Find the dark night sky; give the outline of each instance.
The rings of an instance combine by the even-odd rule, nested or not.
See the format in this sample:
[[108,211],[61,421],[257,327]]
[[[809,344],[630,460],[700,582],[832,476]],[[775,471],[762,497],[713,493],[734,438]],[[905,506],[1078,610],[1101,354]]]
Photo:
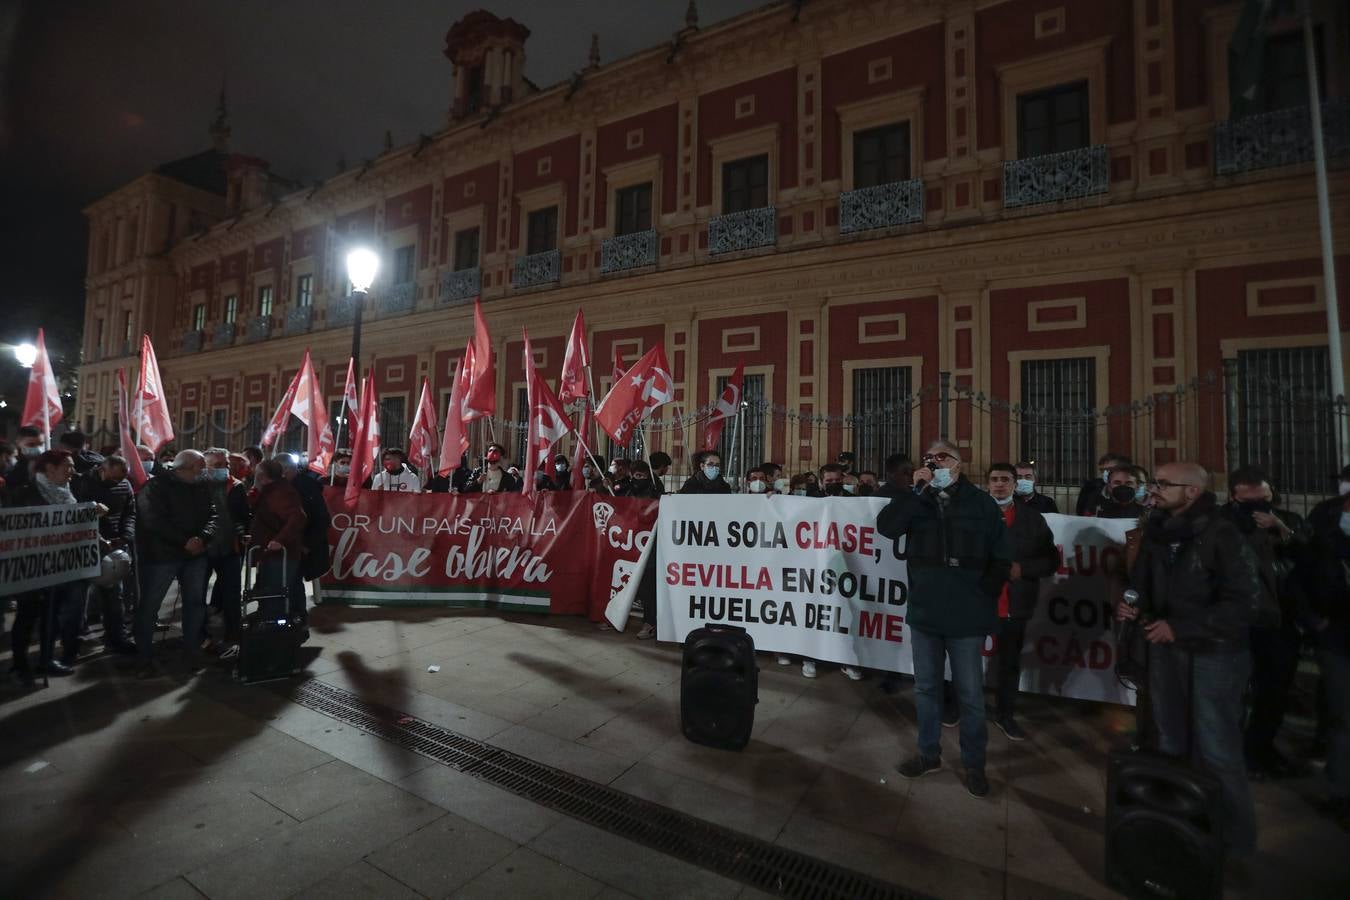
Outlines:
[[[393,4],[354,0],[30,0],[0,5],[0,273],[0,396],[21,405],[23,376],[4,345],[31,338],[39,324],[46,327],[52,349],[73,361],[82,317],[86,237],[81,209],[89,202],[164,162],[207,149],[207,129],[223,77],[226,81],[232,130],[231,149],[263,157],[281,174],[307,181],[331,176],[341,155],[353,164],[380,151],[386,128],[400,145],[444,127],[452,67],[442,54],[445,34],[452,22],[480,6],[530,27],[525,75],[544,88],[585,66],[591,32],[598,32],[603,63],[666,41],[682,24],[687,0],[491,0],[399,0]],[[699,5],[703,27],[767,3],[771,0],[705,0]]]

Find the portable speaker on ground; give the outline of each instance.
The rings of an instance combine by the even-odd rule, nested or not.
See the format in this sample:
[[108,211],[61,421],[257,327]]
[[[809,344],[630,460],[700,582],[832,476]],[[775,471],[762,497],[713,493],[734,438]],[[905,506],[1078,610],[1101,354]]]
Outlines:
[[1183,900],[1202,900],[1221,897],[1223,881],[1222,804],[1220,785],[1215,778],[1198,771],[1183,761],[1137,752],[1115,752],[1108,759],[1105,865],[1107,883],[1131,898],[1179,898]]
[[741,750],[748,743],[753,725],[757,691],[758,668],[755,661],[753,640],[743,628],[723,625],[709,625],[690,632],[684,645],[681,685],[681,725],[684,734],[690,741],[722,749]]

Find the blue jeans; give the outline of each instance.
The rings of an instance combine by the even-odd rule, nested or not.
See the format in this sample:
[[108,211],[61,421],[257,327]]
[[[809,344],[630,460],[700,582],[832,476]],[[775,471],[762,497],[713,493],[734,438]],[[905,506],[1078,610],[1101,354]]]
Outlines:
[[985,642],[984,636],[948,637],[912,628],[911,635],[915,681],[915,698],[918,721],[918,751],[926,759],[938,759],[941,754],[940,737],[943,700],[944,659],[950,659],[952,678],[960,706],[959,730],[962,764],[968,770],[984,770],[988,736],[983,689],[984,679],[981,660]]
[[148,662],[152,657],[152,648],[155,625],[164,598],[175,579],[179,582],[182,605],[182,631],[186,648],[190,654],[197,652],[205,614],[206,585],[209,572],[207,557],[200,556],[176,561],[144,563],[141,572],[141,595],[136,616],[136,642],[141,659]]
[[1328,715],[1327,743],[1328,749],[1326,773],[1330,786],[1330,798],[1344,802],[1350,802],[1350,655],[1325,648],[1318,648],[1317,657],[1322,681],[1326,688]]
[[1192,652],[1175,644],[1150,644],[1148,657],[1150,698],[1159,752],[1176,757],[1188,756],[1193,763],[1219,780],[1223,796],[1225,845],[1234,856],[1250,856],[1256,849],[1255,813],[1247,776],[1243,731],[1244,692],[1251,674],[1251,653],[1247,650],[1216,652]]

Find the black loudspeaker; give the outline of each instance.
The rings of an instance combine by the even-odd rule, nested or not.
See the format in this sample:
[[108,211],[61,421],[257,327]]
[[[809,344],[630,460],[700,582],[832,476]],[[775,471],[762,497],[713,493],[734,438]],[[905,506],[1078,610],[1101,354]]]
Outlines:
[[1199,772],[1183,761],[1148,754],[1122,751],[1110,754],[1108,763],[1105,864],[1107,883],[1131,898],[1176,898],[1186,900],[1221,897],[1223,880],[1222,803],[1219,782],[1209,775]]
[[742,750],[749,741],[754,719],[758,675],[753,640],[741,627],[722,625],[709,625],[690,632],[684,644],[680,703],[682,732],[691,741],[722,749]]

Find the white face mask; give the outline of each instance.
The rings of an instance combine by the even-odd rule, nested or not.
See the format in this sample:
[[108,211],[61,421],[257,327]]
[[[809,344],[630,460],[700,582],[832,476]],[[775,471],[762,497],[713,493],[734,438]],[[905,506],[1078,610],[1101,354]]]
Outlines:
[[588,464],[587,466],[583,466],[582,471],[583,477],[590,478],[592,471],[591,467]]
[[720,467],[716,466],[704,466],[703,471],[705,476],[709,481],[716,480],[720,474]]
[[842,486],[842,490],[846,493],[851,495],[856,494],[858,485],[851,483],[844,483]]
[[933,471],[933,477],[930,482],[936,489],[941,490],[951,485],[954,479],[951,470],[947,468],[939,468]]
[[776,492],[783,493],[787,493],[790,483],[789,479],[783,478],[774,479],[773,486]]
[[1108,483],[1110,478],[1111,470],[1109,469],[1104,469],[1102,472],[1102,480],[1104,483]]
[[808,492],[804,489],[796,489],[791,492],[793,496],[806,496]]
[[1005,498],[994,498],[998,506],[1002,508],[1006,507],[1015,501],[1011,495]]
[[1015,486],[1015,494],[1023,496],[1030,496],[1034,491],[1034,481],[1031,479],[1017,479]]
[[748,492],[757,494],[765,492],[766,488],[765,482],[761,480],[748,481]]

